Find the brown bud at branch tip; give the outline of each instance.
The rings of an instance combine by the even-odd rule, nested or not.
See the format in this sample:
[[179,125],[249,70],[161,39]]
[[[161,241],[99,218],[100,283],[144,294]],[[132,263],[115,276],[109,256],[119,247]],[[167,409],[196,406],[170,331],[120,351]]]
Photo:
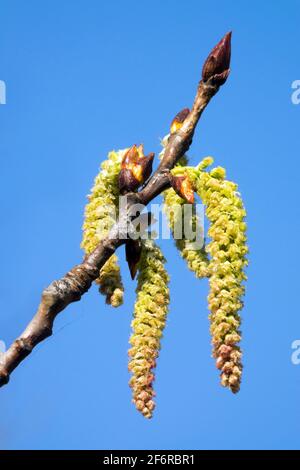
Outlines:
[[171,185],[177,194],[188,202],[193,204],[194,200],[194,191],[191,183],[188,177],[189,176],[175,176],[171,175],[170,178]]
[[181,128],[183,124],[185,119],[186,119],[190,112],[191,111],[187,108],[185,108],[182,110],[176,115],[171,124],[170,129],[171,134],[175,133],[176,132]]
[[231,31],[224,36],[221,40],[213,49],[206,60],[203,67],[202,72],[202,78],[204,82],[208,81],[209,79],[215,84],[219,86],[224,84],[230,72],[231,45]]
[[137,272],[138,264],[140,259],[141,253],[142,248],[140,240],[127,239],[125,250],[126,254],[126,260],[128,264],[132,280],[135,278]]

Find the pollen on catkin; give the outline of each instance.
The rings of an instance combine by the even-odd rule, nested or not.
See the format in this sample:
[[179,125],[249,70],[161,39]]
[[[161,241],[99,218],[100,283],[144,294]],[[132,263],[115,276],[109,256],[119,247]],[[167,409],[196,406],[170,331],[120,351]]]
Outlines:
[[139,266],[138,283],[136,291],[137,295],[134,311],[134,318],[131,325],[133,330],[130,340],[131,347],[128,352],[129,356],[129,369],[132,374],[129,384],[132,389],[133,401],[137,409],[147,418],[151,418],[155,407],[154,398],[155,394],[153,389],[154,373],[153,369],[156,367],[156,360],[159,354],[161,339],[166,322],[168,312],[169,298],[169,277],[165,267],[165,260],[159,247],[155,244],[153,240],[144,240]]
[[[192,271],[197,278],[201,278],[208,277],[209,273],[208,266],[209,261],[203,242],[203,246],[195,248],[191,240],[185,236],[183,224],[180,224],[181,232],[179,237],[177,237],[175,227],[179,222],[180,217],[183,222],[183,208],[186,201],[175,192],[173,188],[171,188],[164,191],[163,194],[164,206],[163,206],[168,222],[170,228],[175,241],[176,246],[182,258],[186,261],[188,269]],[[203,228],[200,223],[196,211],[195,204],[192,204],[192,216],[190,221],[190,225],[193,233],[198,232],[204,242],[203,232]],[[184,155],[176,164],[175,169],[182,169],[187,166],[188,160],[187,155]],[[166,136],[162,141],[162,145],[165,146],[167,142],[168,136]],[[160,154],[160,158],[162,158],[164,153],[164,148]]]
[[246,214],[241,197],[237,190],[237,185],[225,179],[225,170],[220,167],[214,168],[209,172],[205,172],[198,166],[197,178],[192,170],[198,194],[206,206],[206,215],[210,222],[208,233],[211,240],[206,249],[211,256],[210,265],[210,292],[208,298],[210,314],[211,330],[213,349],[213,356],[216,360],[216,366],[221,372],[221,384],[235,393],[239,391],[242,371],[241,352],[239,345],[241,338],[240,326],[241,320],[239,313],[243,305],[242,300],[244,293],[243,281],[247,278],[243,270],[247,264],[246,255],[248,251],[246,243],[246,225],[244,219]]
[[[119,194],[118,179],[122,159],[127,149],[116,152],[113,151],[108,154],[108,158],[102,163],[100,171],[96,177],[94,183],[91,193],[88,197],[89,201],[85,208],[85,218],[83,226],[83,237],[81,245],[87,255],[95,249],[98,244],[108,233],[113,223],[118,212],[118,198]],[[124,290],[121,278],[117,255],[114,254],[104,265],[99,273],[99,277],[96,281],[99,286],[99,291],[106,296],[106,302],[115,307],[120,306],[123,302],[123,298]]]

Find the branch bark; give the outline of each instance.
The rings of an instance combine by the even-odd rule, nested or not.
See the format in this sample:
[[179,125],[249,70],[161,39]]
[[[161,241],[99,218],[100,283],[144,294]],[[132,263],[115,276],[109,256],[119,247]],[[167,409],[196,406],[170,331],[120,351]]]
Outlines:
[[[124,225],[124,220],[113,227],[109,237],[100,242],[95,250],[80,264],[74,267],[62,278],[53,282],[43,291],[41,301],[37,312],[24,331],[12,344],[8,350],[1,356],[0,367],[0,387],[8,383],[11,374],[16,368],[31,352],[36,345],[51,335],[55,318],[62,311],[71,303],[80,300],[82,295],[89,290],[92,283],[99,275],[99,270],[120,245],[124,244],[125,240],[120,237],[119,231]],[[181,128],[175,133],[170,136],[169,141],[165,149],[164,157],[156,171],[142,190],[138,193],[132,193],[128,195],[129,206],[137,202],[146,205],[164,190],[170,186],[169,172],[189,148],[192,141],[196,126],[203,111],[211,99],[219,89],[219,84],[212,78],[205,81],[200,81],[192,109]],[[130,206],[124,217],[129,217]]]
[[164,156],[158,168],[149,181],[143,190],[138,193],[141,203],[146,205],[159,194],[170,186],[169,176],[168,174],[178,161],[187,151],[190,147],[197,124],[204,110],[213,96],[217,93],[219,87],[212,79],[205,82],[202,79],[199,84],[194,102],[191,111],[185,120],[182,127],[175,133],[170,136],[168,143],[165,149]]

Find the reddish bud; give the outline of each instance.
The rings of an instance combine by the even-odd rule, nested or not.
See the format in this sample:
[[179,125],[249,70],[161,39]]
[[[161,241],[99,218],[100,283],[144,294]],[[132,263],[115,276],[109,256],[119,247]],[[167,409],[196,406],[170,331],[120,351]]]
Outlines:
[[143,145],[138,146],[134,145],[126,152],[123,158],[121,165],[121,170],[119,176],[119,188],[121,193],[135,190],[148,179],[152,171],[152,166],[154,155],[154,153],[149,154],[148,156],[144,156],[143,151]]
[[152,152],[145,156],[139,159],[139,165],[141,166],[142,176],[142,182],[145,182],[150,176],[152,172],[152,167],[155,154]]
[[134,144],[133,146],[129,148],[123,157],[121,165],[121,168],[126,169],[124,168],[128,168],[128,166],[138,161],[139,157],[140,146],[139,148]]
[[170,130],[171,134],[172,134],[178,131],[182,126],[184,122],[188,115],[189,115],[190,111],[188,108],[185,108],[182,110],[176,115],[171,124]]
[[140,258],[142,249],[140,240],[127,239],[129,240],[126,243],[125,252],[126,250],[126,260],[128,264],[132,280],[135,278],[137,271],[138,265]]
[[206,60],[203,67],[202,72],[202,78],[204,82],[208,81],[210,79],[219,86],[224,84],[230,72],[231,45],[231,31],[224,36],[221,40],[213,49]]
[[194,201],[194,191],[191,183],[188,177],[189,176],[175,176],[171,175],[170,179],[171,185],[177,194],[188,202],[191,203],[195,202]]

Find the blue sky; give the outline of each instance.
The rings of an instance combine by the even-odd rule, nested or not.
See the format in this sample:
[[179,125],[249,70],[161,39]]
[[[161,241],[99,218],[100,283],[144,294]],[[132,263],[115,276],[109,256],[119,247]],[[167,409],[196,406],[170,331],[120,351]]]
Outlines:
[[81,228],[85,199],[101,161],[109,150],[144,141],[146,152],[159,151],[159,140],[167,131],[171,119],[182,108],[191,105],[203,62],[210,50],[227,30],[233,30],[232,73],[227,83],[209,105],[197,130],[190,153],[195,164],[204,156],[213,154],[216,164],[226,166],[228,177],[239,183],[248,213],[250,262],[243,320],[244,378],[241,391],[236,397],[218,385],[218,374],[211,359],[206,300],[208,283],[196,281],[184,265],[171,242],[162,242],[171,276],[171,310],[157,370],[157,407],[153,421],[143,420],[130,402],[126,354],[134,299],[134,284],[130,281],[122,253],[122,268],[127,289],[125,305],[117,310],[107,307],[94,288],[78,303],[72,305],[57,318],[54,335],[38,347],[13,375],[8,386],[0,390],[0,447],[4,449],[254,449],[299,448],[299,412],[300,367],[291,363],[291,343],[300,337],[299,300],[299,134],[300,106],[291,104],[292,82],[300,78],[298,46],[300,1],[214,1],[187,0],[183,3],[165,0],[139,1],[2,1],[0,40],[1,62],[0,77],[7,85],[7,105],[0,105],[1,203],[1,226],[0,339],[9,344],[30,320],[38,304],[42,289],[81,260]]

